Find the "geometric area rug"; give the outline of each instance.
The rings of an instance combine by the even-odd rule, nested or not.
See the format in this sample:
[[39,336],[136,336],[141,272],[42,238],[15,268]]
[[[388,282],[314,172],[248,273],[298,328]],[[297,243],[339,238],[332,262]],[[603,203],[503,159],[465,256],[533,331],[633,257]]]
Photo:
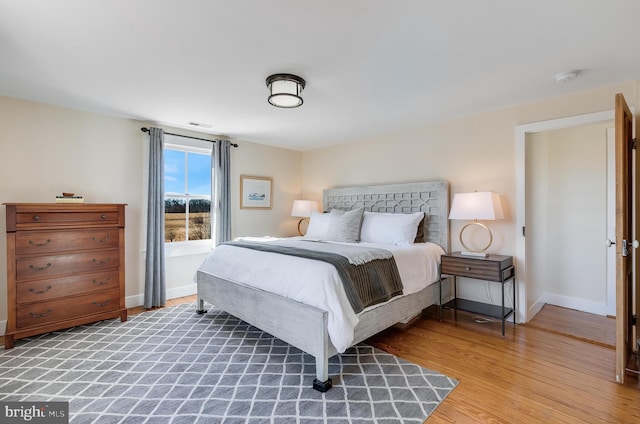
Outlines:
[[114,319],[16,341],[14,349],[0,351],[0,401],[41,402],[69,402],[69,423],[79,424],[98,423],[154,424],[169,423],[278,423],[422,423],[457,385],[457,381],[365,344],[360,344],[331,358],[328,371],[333,380],[333,388],[323,394],[311,388],[315,375],[315,361],[313,357],[222,311],[214,309],[202,316],[195,313],[195,302],[133,315],[124,323]]

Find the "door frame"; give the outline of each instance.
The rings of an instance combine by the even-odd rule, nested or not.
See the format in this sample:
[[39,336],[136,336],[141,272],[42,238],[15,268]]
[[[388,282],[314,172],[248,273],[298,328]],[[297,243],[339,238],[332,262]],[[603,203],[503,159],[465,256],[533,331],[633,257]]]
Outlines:
[[516,198],[516,207],[515,211],[516,225],[516,252],[518,299],[518,322],[525,323],[539,312],[541,306],[533,305],[529,308],[528,303],[526,276],[526,240],[523,232],[526,222],[526,187],[525,183],[526,167],[525,142],[527,134],[587,125],[609,121],[613,121],[615,117],[615,111],[613,109],[606,111],[593,113],[515,126]]
[[[607,240],[615,242],[616,235],[615,231],[616,225],[616,203],[615,160],[615,127],[607,129],[606,139],[607,145]],[[616,300],[617,296],[616,273],[616,250],[613,244],[607,247],[607,286],[606,291],[607,303],[607,315],[615,317],[616,313]]]

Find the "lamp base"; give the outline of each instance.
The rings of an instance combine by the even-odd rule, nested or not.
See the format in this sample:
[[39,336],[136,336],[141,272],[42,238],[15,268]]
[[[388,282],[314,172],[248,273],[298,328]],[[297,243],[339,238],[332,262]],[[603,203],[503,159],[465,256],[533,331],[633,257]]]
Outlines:
[[488,254],[484,252],[475,252],[465,251],[461,251],[460,254],[464,256],[480,257],[484,257],[483,258],[488,256]]
[[[475,221],[464,226],[461,230],[459,237],[460,242],[466,250],[461,252],[462,255],[471,256],[481,257],[485,257],[488,255],[484,252],[491,246],[493,238],[491,230],[485,225],[481,223],[476,220]],[[478,226],[482,228],[487,231],[489,239],[487,244],[483,248],[478,250],[470,249],[465,243],[463,239],[463,234],[466,229],[471,226]]]
[[298,233],[300,236],[304,236],[306,233],[306,229],[304,233],[303,234],[302,229],[301,227],[303,222],[307,222],[307,226],[310,221],[310,219],[308,218],[301,218],[298,224]]

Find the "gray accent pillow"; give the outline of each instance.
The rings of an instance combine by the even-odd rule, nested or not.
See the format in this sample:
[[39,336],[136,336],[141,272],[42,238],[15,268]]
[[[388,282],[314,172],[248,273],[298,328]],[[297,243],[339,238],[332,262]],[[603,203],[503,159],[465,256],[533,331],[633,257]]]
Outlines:
[[356,243],[360,240],[360,232],[365,208],[361,207],[350,211],[342,211],[334,209],[330,211],[330,219],[329,224],[325,238],[328,241],[332,241]]
[[425,217],[424,215],[418,226],[416,237],[414,243],[423,243],[426,241],[425,238],[425,230],[424,226],[425,222]]

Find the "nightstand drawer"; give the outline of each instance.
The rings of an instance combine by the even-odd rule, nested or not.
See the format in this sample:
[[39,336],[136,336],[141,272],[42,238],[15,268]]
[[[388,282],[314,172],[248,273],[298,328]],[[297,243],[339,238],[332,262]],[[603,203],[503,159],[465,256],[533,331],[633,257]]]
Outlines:
[[[513,275],[512,258],[490,254],[487,258],[477,259],[469,257],[449,256],[442,256],[441,265],[441,272],[444,274],[501,282],[509,278]],[[491,260],[491,256],[496,256],[496,260]]]

